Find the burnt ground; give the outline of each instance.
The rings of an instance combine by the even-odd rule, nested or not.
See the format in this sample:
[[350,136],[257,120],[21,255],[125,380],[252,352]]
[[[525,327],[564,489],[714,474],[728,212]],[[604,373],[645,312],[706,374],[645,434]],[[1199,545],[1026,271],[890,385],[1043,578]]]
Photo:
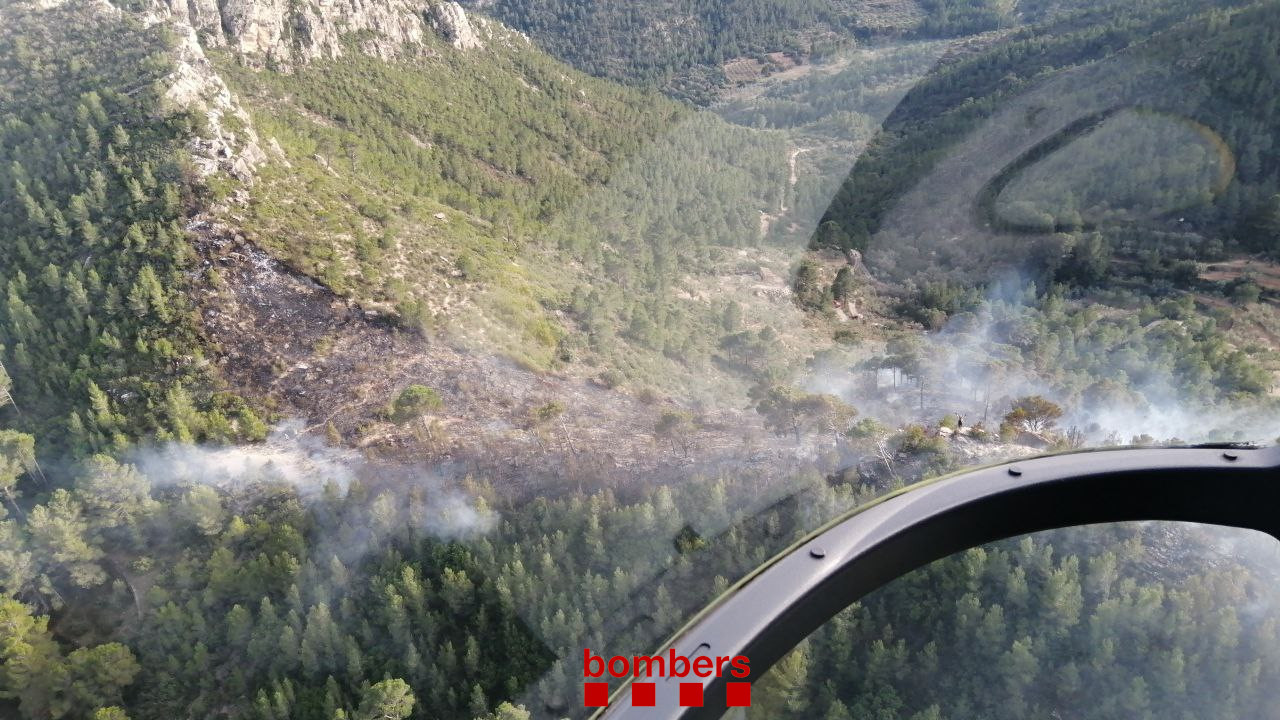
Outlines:
[[[668,401],[649,401],[578,378],[531,372],[502,357],[481,355],[398,329],[386,317],[366,311],[278,261],[229,228],[199,220],[192,224],[202,271],[215,267],[221,283],[201,282],[198,297],[204,328],[216,349],[221,373],[238,392],[265,400],[281,418],[304,418],[309,430],[322,436],[337,431],[343,443],[387,460],[450,463],[462,472],[473,472],[506,488],[545,489],[548,482],[597,488],[604,479],[623,485],[640,478],[675,479],[746,463],[766,471],[772,466],[794,472],[798,457],[817,455],[812,443],[798,446],[768,434],[755,414],[741,409],[737,399],[724,403],[728,408],[694,412],[700,427],[688,452],[655,438],[653,427],[663,410],[676,407]],[[438,390],[445,406],[436,414],[401,425],[384,420],[381,411],[405,386],[416,382]],[[530,419],[532,409],[553,401],[565,406],[561,416],[538,427]]]

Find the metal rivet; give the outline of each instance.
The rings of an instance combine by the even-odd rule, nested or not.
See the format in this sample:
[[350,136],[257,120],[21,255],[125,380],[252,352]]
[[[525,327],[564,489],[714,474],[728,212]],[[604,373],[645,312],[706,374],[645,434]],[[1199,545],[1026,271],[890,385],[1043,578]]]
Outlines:
[[810,557],[817,559],[825,558],[825,550],[820,547],[814,547],[809,550]]
[[1229,461],[1234,461],[1238,459],[1239,455],[1234,452],[1224,452],[1222,457]]
[[1017,466],[1008,468],[1008,474],[1015,477],[1021,476],[1024,472]]

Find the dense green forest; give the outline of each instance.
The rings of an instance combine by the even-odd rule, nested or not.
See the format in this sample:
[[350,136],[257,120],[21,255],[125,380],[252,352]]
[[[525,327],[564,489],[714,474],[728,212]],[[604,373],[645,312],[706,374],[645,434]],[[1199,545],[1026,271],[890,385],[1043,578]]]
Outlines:
[[714,98],[714,91],[725,82],[720,65],[733,58],[782,51],[798,53],[811,51],[813,37],[821,30],[848,33],[858,26],[856,13],[831,0],[666,0],[642,3],[596,2],[588,0],[497,0],[493,2],[474,2],[469,4],[527,33],[550,52],[588,73],[661,86],[679,96],[704,103]]
[[[1210,569],[1212,553],[1192,560],[1206,566],[1191,572],[1161,560],[1154,551],[1168,527],[1117,525],[1031,536],[964,552],[902,578],[838,615],[759,682],[750,716],[814,718],[1009,719],[1050,716],[1069,707],[1072,718],[1206,718],[1275,717],[1277,625],[1275,614],[1253,615],[1254,604],[1275,602],[1269,573],[1232,564]],[[1215,536],[1196,530],[1211,545]]]
[[768,53],[783,52],[800,59],[817,59],[858,44],[877,44],[889,37],[954,38],[1016,26],[1071,12],[1087,2],[1052,0],[923,0],[919,3],[896,0],[873,3],[853,3],[840,0],[665,0],[644,3],[596,2],[589,0],[470,0],[466,4],[527,33],[545,50],[586,72],[623,81],[661,87],[671,95],[703,105],[714,101],[719,91],[729,83],[722,66],[733,58],[754,58],[769,66]]
[[[868,499],[848,486],[830,487],[816,474],[798,477],[778,502],[761,506],[761,498],[779,492],[772,479],[745,472],[672,489],[657,487],[625,501],[606,490],[564,498],[512,503],[476,482],[466,503],[390,467],[346,487],[331,482],[320,497],[305,499],[266,469],[237,476],[235,488],[216,489],[200,483],[157,486],[131,466],[96,455],[77,470],[70,485],[16,506],[0,523],[0,566],[7,597],[0,649],[5,662],[2,691],[25,717],[104,717],[97,707],[125,706],[133,719],[216,715],[258,719],[384,717],[387,696],[412,696],[412,718],[528,717],[501,703],[514,699],[539,714],[580,716],[574,648],[605,645],[638,652],[652,645],[715,592],[837,509]],[[80,649],[64,652],[53,636]]]
[[917,29],[921,32],[943,36],[963,36],[993,30],[1010,25],[1013,21],[1013,12],[1019,3],[999,0],[924,0],[920,3],[927,13],[926,18]]
[[[130,718],[219,715],[240,718],[436,717],[461,718],[579,717],[576,648],[603,646],[634,653],[650,648],[714,593],[837,511],[865,503],[874,493],[809,472],[782,482],[741,469],[723,478],[649,489],[626,499],[610,491],[512,504],[479,482],[469,485],[468,513],[432,488],[387,468],[345,487],[331,482],[320,497],[302,498],[267,469],[237,477],[238,488],[216,489],[200,484],[157,486],[131,467],[97,455],[77,470],[72,484],[0,521],[5,589],[16,601],[4,605],[4,688],[25,717],[118,717],[98,708],[125,707]],[[1073,543],[1069,536],[1050,546],[1041,542],[968,553],[910,576],[851,610],[808,644],[809,677],[793,666],[780,688],[765,680],[759,707],[788,706],[775,716],[879,717],[980,717],[1072,701],[1087,686],[1099,708],[1180,706],[1193,714],[1208,706],[1226,718],[1265,701],[1274,645],[1269,634],[1243,633],[1234,613],[1261,592],[1228,564],[1205,575],[1187,567],[1189,587],[1151,577],[1139,539],[1110,542],[1114,555],[1092,555],[1097,539]],[[1172,667],[1150,663],[1141,643],[1161,644]],[[990,669],[979,675],[962,658],[991,653]],[[1066,656],[1080,677],[1056,672]],[[1137,642],[1106,642],[1114,633],[1130,633]]]
[[254,410],[237,397],[220,393],[207,367],[188,294],[192,254],[182,223],[194,189],[181,159],[181,147],[197,120],[182,113],[157,118],[161,78],[168,72],[165,35],[159,27],[147,32],[127,20],[99,18],[85,25],[72,10],[56,10],[51,18],[15,7],[5,10],[5,32],[0,34],[0,241],[0,356],[13,381],[12,396],[22,428],[35,432],[43,449],[77,455],[99,450],[122,450],[135,438],[198,440],[260,439],[267,429]]
[[[392,471],[306,499],[265,471],[238,477],[239,489],[216,490],[198,483],[157,488],[134,469],[99,455],[78,470],[73,486],[1,522],[5,588],[16,601],[4,605],[4,688],[25,717],[121,717],[96,708],[123,707],[133,719],[210,715],[240,718],[464,718],[579,717],[576,649],[586,646],[640,652],[652,647],[714,593],[835,512],[867,502],[871,491],[808,473],[783,482],[746,471],[677,488],[652,488],[627,500],[609,491],[512,504],[481,484],[470,485],[472,521],[450,522],[463,508],[443,504],[439,492]],[[1025,542],[965,554],[913,574],[845,613],[760,686],[757,706],[769,717],[963,717],[1020,716],[1037,707],[1076,705],[1085,687],[1103,718],[1110,708],[1179,708],[1190,717],[1233,717],[1265,704],[1274,672],[1274,620],[1238,616],[1266,590],[1229,562],[1209,572],[1182,565],[1183,582],[1152,575],[1141,538],[1120,536],[1096,555],[1099,539]],[[1243,632],[1246,619],[1266,632]],[[975,673],[973,657],[992,661]]]

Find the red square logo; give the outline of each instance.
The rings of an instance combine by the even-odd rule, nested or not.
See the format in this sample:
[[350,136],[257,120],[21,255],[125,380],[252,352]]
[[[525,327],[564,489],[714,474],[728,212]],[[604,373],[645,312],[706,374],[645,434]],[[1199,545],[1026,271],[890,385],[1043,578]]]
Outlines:
[[633,707],[654,707],[656,704],[656,684],[647,682],[643,683],[637,682],[633,682],[631,686],[632,704]]
[[679,690],[679,703],[681,707],[703,707],[703,687],[701,683],[680,683]]
[[751,684],[746,682],[726,682],[726,691],[727,707],[750,707],[751,703]]
[[584,684],[584,705],[587,707],[607,707],[609,700],[609,689],[607,683],[599,682],[589,682]]

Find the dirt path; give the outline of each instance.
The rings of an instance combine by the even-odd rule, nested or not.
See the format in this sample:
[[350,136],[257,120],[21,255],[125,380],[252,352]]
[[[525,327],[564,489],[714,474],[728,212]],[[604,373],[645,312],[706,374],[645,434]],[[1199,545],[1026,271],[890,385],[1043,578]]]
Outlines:
[[817,148],[807,147],[805,148],[794,148],[789,154],[788,160],[789,170],[789,177],[788,184],[783,193],[781,203],[779,214],[785,214],[789,209],[786,204],[789,193],[794,190],[798,182],[797,165],[797,159],[802,154],[814,151]]
[[788,157],[789,177],[780,197],[780,205],[777,213],[773,214],[761,211],[760,216],[760,234],[762,238],[767,236],[774,223],[786,215],[790,209],[787,204],[787,199],[798,183],[797,160],[800,155],[816,150],[817,148],[808,147],[804,148],[793,148],[789,153]]

